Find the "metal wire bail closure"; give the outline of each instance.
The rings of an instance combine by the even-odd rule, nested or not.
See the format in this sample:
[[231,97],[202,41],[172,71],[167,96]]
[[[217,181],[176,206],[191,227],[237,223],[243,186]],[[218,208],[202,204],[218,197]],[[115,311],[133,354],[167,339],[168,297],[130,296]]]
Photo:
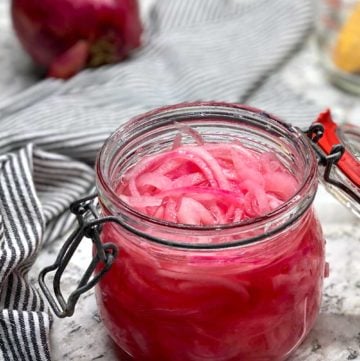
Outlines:
[[[54,313],[60,318],[68,317],[73,315],[76,304],[80,296],[98,283],[101,278],[110,268],[118,253],[117,247],[111,243],[102,244],[100,239],[101,225],[108,219],[99,217],[94,201],[98,194],[94,194],[73,203],[70,208],[71,212],[76,215],[78,226],[65,242],[60,251],[53,265],[47,267],[42,270],[39,276],[39,281],[40,287],[47,299]],[[60,284],[62,275],[79,244],[84,237],[91,238],[96,252],[93,258],[75,290],[71,293],[66,301],[62,293]],[[55,272],[53,283],[54,296],[45,282],[46,275],[51,272]],[[92,273],[100,265],[100,272],[91,278]]]
[[[340,135],[342,130],[332,119],[330,111],[326,110],[320,114],[316,120],[305,133],[311,141],[311,145],[317,155],[319,165],[322,170],[320,174],[322,182],[329,192],[333,194],[338,200],[353,211],[356,215],[360,217],[360,162],[346,145]],[[360,137],[360,130],[356,129],[357,136]]]

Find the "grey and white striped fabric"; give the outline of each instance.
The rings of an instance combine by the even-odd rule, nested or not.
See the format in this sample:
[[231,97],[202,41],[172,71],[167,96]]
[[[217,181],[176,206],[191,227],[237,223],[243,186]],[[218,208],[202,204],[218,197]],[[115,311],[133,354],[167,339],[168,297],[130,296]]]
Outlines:
[[196,100],[220,100],[234,102],[246,102],[284,116],[290,121],[309,121],[317,110],[315,106],[305,102],[285,87],[279,75],[282,66],[304,40],[311,26],[313,9],[311,1],[273,0],[158,0],[151,10],[147,19],[143,48],[129,60],[117,65],[104,67],[95,71],[85,71],[68,81],[44,80],[18,95],[0,102],[0,360],[19,361],[50,360],[49,334],[51,323],[50,313],[36,286],[28,280],[28,272],[41,249],[69,230],[73,221],[66,211],[71,202],[89,192],[94,183],[92,166],[97,151],[108,134],[131,116],[161,105]]

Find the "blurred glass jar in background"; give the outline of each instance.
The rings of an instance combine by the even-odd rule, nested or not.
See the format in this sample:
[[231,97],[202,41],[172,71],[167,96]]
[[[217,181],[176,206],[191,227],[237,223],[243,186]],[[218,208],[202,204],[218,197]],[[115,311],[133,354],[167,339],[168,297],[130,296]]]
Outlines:
[[318,7],[316,36],[321,61],[329,78],[334,84],[347,91],[360,95],[360,0],[318,0]]

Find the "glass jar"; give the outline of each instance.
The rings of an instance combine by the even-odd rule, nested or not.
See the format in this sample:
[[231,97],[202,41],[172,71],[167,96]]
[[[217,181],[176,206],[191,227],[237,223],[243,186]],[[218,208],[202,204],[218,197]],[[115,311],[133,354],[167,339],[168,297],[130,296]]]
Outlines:
[[[167,107],[139,116],[118,129],[106,142],[100,152],[96,163],[97,185],[102,216],[116,217],[121,223],[105,223],[101,232],[101,243],[117,246],[119,252],[110,269],[98,283],[96,294],[101,316],[110,335],[130,361],[194,361],[203,360],[220,361],[285,360],[302,341],[312,327],[319,312],[325,267],[323,235],[312,206],[318,183],[317,159],[307,139],[301,131],[261,111],[240,105],[217,103],[196,103]],[[146,155],[153,155],[171,147],[180,125],[185,124],[201,134],[205,142],[225,143],[239,141],[247,147],[261,153],[267,151],[274,152],[296,178],[300,186],[296,194],[279,207],[264,216],[237,223],[213,226],[196,226],[176,224],[149,217],[131,208],[116,195],[116,187],[126,171]],[[190,136],[183,141],[190,144],[193,140]]]
[[318,2],[317,33],[317,41],[320,58],[326,72],[332,82],[343,89],[356,94],[360,94],[360,0],[321,0]]

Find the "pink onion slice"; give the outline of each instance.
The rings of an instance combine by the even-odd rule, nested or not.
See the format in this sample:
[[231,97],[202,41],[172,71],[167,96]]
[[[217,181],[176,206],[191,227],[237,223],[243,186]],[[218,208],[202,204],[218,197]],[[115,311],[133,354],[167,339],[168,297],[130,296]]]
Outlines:
[[145,157],[125,173],[117,189],[121,199],[139,211],[153,217],[176,223],[199,225],[212,225],[239,222],[246,219],[259,217],[264,215],[278,207],[296,193],[299,185],[293,174],[285,167],[274,153],[259,153],[242,145],[238,142],[226,143],[205,143],[197,136],[196,144],[186,145],[181,145],[178,136],[173,147],[158,154]]

